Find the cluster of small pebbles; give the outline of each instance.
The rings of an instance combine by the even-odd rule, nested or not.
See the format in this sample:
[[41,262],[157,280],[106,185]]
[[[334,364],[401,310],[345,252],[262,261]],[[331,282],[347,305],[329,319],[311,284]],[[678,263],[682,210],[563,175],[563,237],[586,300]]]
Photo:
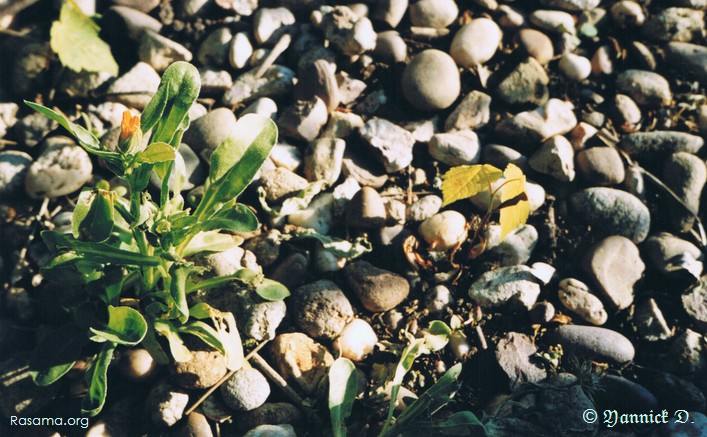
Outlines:
[[[130,390],[118,390],[86,435],[130,435],[150,429],[177,435],[211,436],[221,432],[258,436],[320,435],[326,422],[327,371],[338,355],[357,363],[366,408],[376,405],[381,371],[399,359],[386,344],[406,344],[404,333],[419,334],[435,318],[456,326],[447,349],[421,359],[403,388],[411,396],[420,395],[455,362],[466,362],[459,408],[489,413],[507,436],[603,432],[604,423],[583,421],[584,410],[633,412],[688,410],[691,421],[652,428],[617,426],[610,435],[707,435],[707,279],[702,279],[705,238],[703,190],[707,179],[704,140],[707,130],[707,56],[704,0],[472,0],[379,0],[338,2],[314,0],[209,0],[76,2],[84,9],[101,13],[100,26],[120,65],[120,75],[61,70],[46,40],[50,20],[35,23],[36,6],[3,18],[7,1],[0,0],[0,24],[31,32],[0,33],[0,197],[2,211],[0,267],[5,288],[0,326],[0,351],[30,349],[33,341],[13,326],[43,322],[48,308],[33,303],[57,290],[54,285],[15,278],[20,255],[37,264],[48,258],[37,240],[24,247],[29,230],[12,223],[12,209],[31,202],[31,215],[48,198],[49,228],[70,229],[70,212],[78,189],[108,176],[104,166],[58,130],[56,123],[21,106],[21,99],[42,100],[77,118],[80,111],[106,147],[115,147],[123,110],[141,111],[158,88],[161,73],[174,61],[190,61],[200,69],[202,91],[179,151],[187,168],[186,200],[199,198],[213,150],[233,133],[237,119],[252,112],[272,118],[279,127],[278,143],[242,200],[259,209],[262,229],[247,236],[243,247],[200,260],[218,276],[253,267],[288,286],[292,294],[282,302],[270,302],[236,285],[197,294],[194,298],[235,315],[245,344],[268,342],[257,359],[232,374],[192,413],[186,409],[228,373],[224,357],[200,343],[189,343],[193,360],[160,368],[143,348],[122,351],[116,365]],[[503,169],[511,162],[524,170],[531,219],[501,240],[499,224],[479,224],[489,207],[499,206],[488,192],[442,207],[441,176],[454,165],[490,164]],[[15,371],[12,381],[0,384],[0,412],[4,417],[45,413],[57,388],[33,386],[16,355],[2,357],[2,375]],[[350,258],[314,239],[297,237],[304,227],[340,241],[366,238],[373,250],[358,258]],[[350,436],[377,427],[385,408],[352,416]],[[277,373],[297,394],[319,409],[319,421],[278,386],[268,371]],[[538,415],[519,414],[517,405],[543,413]],[[289,201],[298,196],[306,202],[295,209]],[[540,390],[529,396],[527,382]]]

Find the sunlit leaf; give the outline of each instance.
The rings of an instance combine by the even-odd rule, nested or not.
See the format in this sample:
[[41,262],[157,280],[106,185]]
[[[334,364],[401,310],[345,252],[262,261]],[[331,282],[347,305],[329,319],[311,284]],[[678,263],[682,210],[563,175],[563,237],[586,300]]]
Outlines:
[[107,392],[107,373],[109,365],[112,360],[116,344],[107,341],[103,346],[100,352],[95,356],[86,373],[86,383],[88,387],[88,391],[83,400],[81,409],[82,413],[92,417],[98,414],[104,406]]
[[108,310],[109,319],[105,327],[91,327],[90,329],[96,336],[113,343],[125,345],[135,345],[142,341],[147,332],[147,324],[143,316],[136,310],[132,308],[124,306],[116,307],[109,305]]
[[503,174],[499,168],[486,164],[481,165],[465,165],[452,168],[442,176],[443,180],[442,184],[443,202],[443,206],[450,204],[459,200],[465,199],[485,190],[489,190],[491,184],[497,181]]
[[166,320],[155,320],[153,325],[156,332],[166,338],[169,344],[171,354],[176,362],[185,362],[190,361],[192,357],[190,351],[184,344],[177,330],[172,323]]
[[257,285],[255,290],[258,295],[264,299],[270,301],[278,301],[290,296],[290,292],[287,287],[280,283],[276,281],[265,278],[262,283]]
[[180,333],[194,335],[213,348],[225,355],[226,351],[219,334],[214,328],[201,321],[193,321],[188,324],[179,328],[178,329]]
[[[501,204],[508,202],[508,206],[503,207],[500,211],[501,239],[519,226],[526,223],[530,213],[530,209],[526,191],[526,180],[525,176],[520,168],[513,164],[508,164],[503,174],[506,180],[501,190]],[[509,201],[515,200],[519,200],[514,203]]]
[[216,231],[210,231],[208,232],[200,232],[191,240],[185,249],[183,255],[186,257],[203,252],[222,252],[233,248],[240,245],[243,241],[243,238],[237,236],[220,233]]
[[50,44],[52,49],[58,56],[63,65],[77,72],[84,70],[92,72],[104,71],[116,77],[118,73],[118,65],[113,57],[109,46],[99,36],[100,28],[85,14],[81,10],[73,0],[64,0],[61,10],[59,20],[53,23],[50,33]]
[[109,238],[113,229],[114,223],[114,197],[111,191],[100,190],[84,190],[80,195],[73,213],[72,220],[72,233],[74,237],[85,241],[102,242]]
[[437,351],[443,349],[449,341],[452,331],[450,327],[445,323],[438,320],[431,321],[431,323],[424,337],[425,342],[431,351]]
[[155,163],[175,160],[175,149],[165,142],[151,143],[145,150],[138,153],[135,158],[137,162],[148,163]]

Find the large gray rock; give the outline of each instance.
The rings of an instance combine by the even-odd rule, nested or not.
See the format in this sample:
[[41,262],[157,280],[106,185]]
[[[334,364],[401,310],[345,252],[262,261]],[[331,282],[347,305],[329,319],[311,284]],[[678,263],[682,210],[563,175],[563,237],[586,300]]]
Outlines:
[[426,111],[445,109],[452,105],[459,95],[461,88],[459,72],[453,59],[447,54],[441,51],[433,49],[428,49],[417,54],[405,68],[401,81],[402,90],[405,97],[412,105],[418,109]]
[[324,180],[329,184],[335,183],[338,179],[341,173],[346,144],[345,140],[338,138],[320,138],[309,144],[304,157],[304,173],[306,178],[310,181]]
[[539,172],[550,176],[562,182],[570,182],[574,180],[575,176],[574,153],[574,149],[571,143],[563,136],[558,135],[546,140],[536,152],[529,158],[528,163],[531,168]]
[[412,151],[415,141],[411,133],[387,120],[378,118],[371,118],[360,130],[360,134],[362,138],[380,153],[384,165],[388,173],[393,173],[401,170],[408,166],[412,161]]
[[679,257],[688,256],[696,260],[702,258],[702,254],[699,248],[693,244],[676,236],[666,232],[662,232],[648,238],[642,245],[648,260],[654,268],[663,273],[669,273],[681,268],[675,264]]
[[617,150],[611,147],[594,147],[577,152],[576,161],[579,172],[584,180],[595,185],[614,185],[623,182],[626,176],[623,162]]
[[58,142],[47,147],[30,167],[25,178],[25,190],[30,197],[35,199],[45,197],[54,198],[66,195],[78,190],[91,179],[93,170],[91,159],[86,151],[74,143],[70,142]]
[[458,5],[452,0],[421,0],[410,5],[409,9],[411,22],[415,26],[421,27],[442,28],[449,26],[456,18],[459,12]]
[[560,281],[559,285],[558,296],[564,307],[578,315],[584,320],[597,326],[602,325],[607,321],[608,316],[601,301],[591,291],[587,285],[580,281],[573,278],[567,278]]
[[605,235],[621,235],[629,238],[639,244],[647,237],[650,227],[650,214],[648,209],[638,198],[631,194],[617,189],[601,187],[593,187],[576,192],[570,197],[569,202],[576,216],[585,223],[602,230]]
[[399,305],[402,301],[406,299],[410,291],[410,285],[405,278],[392,272],[378,268],[365,261],[359,261],[345,266],[344,272],[349,286],[356,294],[365,308],[370,311],[375,312],[387,311]]
[[461,27],[455,35],[450,47],[450,54],[460,66],[468,68],[474,68],[487,62],[494,56],[502,40],[503,35],[498,25],[492,20],[488,18],[477,18]]
[[159,426],[169,427],[173,425],[181,419],[189,401],[189,395],[181,389],[178,389],[165,381],[161,381],[154,386],[150,391],[145,402],[145,407],[148,415],[153,423]]
[[450,166],[454,166],[474,164],[478,162],[480,157],[480,145],[478,137],[472,130],[463,130],[461,131],[446,133],[441,133],[433,135],[428,145],[428,150],[431,156],[435,159]]
[[668,106],[672,101],[672,95],[669,83],[664,77],[654,72],[641,70],[629,69],[619,74],[616,79],[616,87],[617,91],[630,97],[638,104],[649,107]]
[[490,113],[491,97],[482,92],[474,90],[467,94],[456,107],[448,117],[445,122],[445,131],[459,130],[462,131],[480,128],[487,124],[490,119]]
[[353,317],[353,310],[348,299],[341,290],[334,282],[327,280],[321,280],[302,286],[294,291],[294,299],[290,300],[294,321],[300,329],[313,338],[325,338],[332,339],[338,336],[346,325]]
[[704,36],[704,11],[687,8],[665,8],[649,18],[644,24],[641,29],[641,33],[648,39],[659,42],[666,42],[670,41],[683,42],[697,41]]
[[332,356],[326,348],[302,333],[288,333],[278,335],[272,343],[270,349],[272,358],[274,362],[274,366],[285,379],[295,381],[305,393],[311,394],[316,391],[322,379],[327,375],[329,368],[334,360]]
[[264,404],[270,394],[270,387],[268,381],[261,372],[247,364],[234,373],[219,389],[224,402],[231,408],[238,411],[250,411]]
[[577,124],[577,119],[573,111],[574,107],[571,103],[552,98],[543,105],[533,110],[521,112],[512,117],[503,120],[496,125],[495,134],[508,143],[513,145],[518,149],[526,149],[555,135],[563,135],[571,131]]
[[637,247],[632,241],[625,237],[614,235],[603,240],[591,248],[585,256],[583,264],[583,268],[592,278],[602,293],[617,310],[622,310],[633,304],[634,294],[633,286],[641,277],[645,268]]
[[543,341],[550,345],[561,344],[566,355],[575,354],[586,359],[613,364],[624,364],[634,359],[635,349],[632,343],[624,336],[617,332],[605,328],[575,325],[563,325],[554,330],[549,332],[543,337]]
[[665,45],[666,61],[666,65],[670,68],[674,69],[679,76],[684,76],[688,78],[700,81],[703,85],[707,83],[707,47],[702,45],[678,42],[672,42]]
[[18,196],[23,190],[24,180],[28,170],[32,162],[32,157],[24,152],[16,151],[4,151],[0,153],[0,198],[8,198]]
[[510,301],[517,301],[529,310],[536,301],[540,293],[540,287],[530,268],[524,265],[497,268],[484,273],[472,283],[468,291],[469,297],[482,307],[491,308],[500,306]]
[[140,41],[140,46],[138,52],[138,56],[141,61],[150,64],[156,71],[161,72],[165,71],[172,63],[179,61],[191,61],[193,57],[192,53],[184,46],[151,30],[146,29],[142,35]]
[[548,101],[549,95],[549,90],[547,86],[549,82],[547,74],[541,64],[535,58],[529,57],[518,65],[514,70],[499,83],[496,89],[496,95],[504,102],[511,105],[541,105]]
[[546,375],[545,369],[532,362],[537,351],[537,348],[527,335],[515,332],[509,332],[496,344],[495,356],[498,363],[501,368],[508,377],[511,389],[515,389],[525,382],[537,383],[544,379]]
[[193,121],[190,126],[184,134],[182,140],[192,148],[197,153],[208,156],[225,140],[234,134],[236,123],[236,117],[232,111],[227,108],[218,108]]

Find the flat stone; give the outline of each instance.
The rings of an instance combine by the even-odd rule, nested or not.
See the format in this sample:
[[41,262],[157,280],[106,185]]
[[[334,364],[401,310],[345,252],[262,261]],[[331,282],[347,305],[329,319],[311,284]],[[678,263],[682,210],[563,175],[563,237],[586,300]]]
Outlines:
[[109,101],[121,103],[129,107],[140,109],[144,108],[158,89],[160,82],[160,77],[153,67],[147,63],[143,62],[139,62],[112,83],[106,90],[106,97]]
[[142,35],[138,52],[138,56],[141,61],[150,64],[157,72],[163,72],[173,63],[179,61],[191,61],[193,57],[192,53],[184,46],[157,33],[147,28]]
[[567,33],[571,35],[576,34],[575,23],[574,17],[570,14],[566,12],[554,10],[535,10],[530,14],[529,19],[531,23],[543,30],[557,34]]
[[615,409],[624,408],[628,411],[636,411],[642,408],[646,408],[650,410],[658,407],[658,402],[655,396],[651,392],[641,385],[635,382],[620,376],[612,375],[605,375],[599,382],[600,389],[597,393],[595,400],[598,408],[607,409]]
[[497,144],[488,144],[483,147],[481,153],[481,162],[492,165],[500,169],[505,169],[508,164],[512,163],[525,172],[527,172],[529,168],[527,158],[520,152],[510,147]]
[[676,152],[686,152],[694,154],[701,150],[704,144],[704,140],[699,136],[677,131],[655,131],[651,132],[642,132],[632,133],[623,137],[618,146],[631,156],[640,160],[655,158],[665,158],[669,155]]
[[338,180],[341,173],[344,155],[346,147],[346,143],[343,139],[335,138],[321,138],[310,143],[304,157],[304,174],[309,181],[325,180],[327,183],[332,184]]
[[611,147],[594,147],[577,152],[576,161],[579,172],[584,180],[593,185],[615,185],[624,181],[626,175],[623,163],[617,150]]
[[544,142],[538,150],[529,158],[528,163],[530,167],[539,172],[550,176],[562,182],[569,182],[573,181],[575,177],[574,160],[574,150],[569,141],[563,136],[554,136]]
[[535,227],[528,224],[520,226],[505,236],[504,240],[494,247],[487,246],[487,252],[493,259],[498,260],[502,266],[510,266],[524,264],[530,259],[538,241],[538,233]]
[[466,24],[459,29],[455,35],[450,47],[450,54],[456,63],[463,67],[470,68],[481,65],[489,61],[495,54],[503,38],[503,34],[501,30],[493,20],[486,18],[477,18]]
[[702,258],[702,253],[695,245],[672,234],[666,232],[662,232],[649,238],[643,243],[642,247],[645,251],[647,257],[652,266],[662,273],[666,274],[675,271],[676,267],[673,264],[676,258],[687,255],[696,260]]
[[402,301],[406,299],[410,291],[410,285],[405,278],[389,271],[378,268],[365,261],[359,261],[348,265],[343,269],[349,286],[358,297],[365,308],[370,311],[375,312],[387,311],[399,305]]
[[243,429],[251,429],[265,424],[278,425],[287,424],[295,426],[301,425],[303,421],[303,415],[295,405],[285,402],[266,402],[265,404],[253,410],[239,414],[238,419],[239,426]]
[[348,203],[346,211],[346,221],[349,226],[357,228],[368,229],[378,229],[384,226],[386,221],[386,212],[385,205],[382,198],[376,190],[370,187],[364,186],[358,191]]
[[295,194],[309,186],[307,180],[296,174],[284,168],[280,167],[265,174],[261,178],[261,184],[265,190],[267,201],[278,201],[285,197]]
[[591,248],[585,256],[582,266],[586,273],[591,276],[600,291],[611,303],[615,309],[622,310],[633,304],[634,294],[633,286],[642,277],[645,267],[635,244],[627,238],[617,235],[608,237]]
[[699,81],[703,84],[707,83],[707,48],[701,45],[679,42],[670,42],[665,46],[666,60],[666,66],[673,69],[678,75]]
[[617,189],[600,187],[594,187],[578,191],[570,196],[570,205],[576,216],[585,223],[601,230],[607,235],[620,235],[630,238],[636,243],[640,243],[647,237],[650,226],[650,214],[647,207],[634,195]]
[[679,232],[688,232],[693,226],[695,220],[693,214],[697,214],[700,208],[700,196],[707,180],[707,169],[705,161],[692,154],[685,152],[678,152],[671,155],[664,164],[663,180],[668,187],[672,189],[690,211],[685,211],[684,207],[677,205],[669,210],[674,228]]
[[528,55],[536,59],[539,63],[544,65],[550,62],[554,56],[554,48],[551,39],[543,33],[534,29],[527,28],[525,29],[521,29],[518,33],[518,40],[520,45]]
[[688,42],[695,41],[703,37],[705,16],[703,10],[698,10],[687,8],[679,8],[669,7],[661,10],[655,14],[650,16],[641,28],[641,34],[647,39],[658,42]]
[[616,85],[617,91],[630,97],[641,106],[652,107],[667,106],[671,104],[672,100],[672,93],[668,81],[662,76],[654,72],[641,70],[630,69],[622,72],[616,77]]
[[360,130],[360,135],[364,140],[380,153],[384,165],[388,173],[393,173],[401,170],[407,167],[412,161],[412,151],[415,141],[411,133],[387,120],[378,118],[371,118]]
[[507,376],[512,390],[527,382],[534,383],[541,382],[546,376],[546,370],[533,362],[534,356],[537,352],[537,348],[527,335],[515,332],[509,332],[496,344],[495,355],[497,362]]
[[299,287],[294,292],[294,299],[289,299],[294,320],[298,327],[311,337],[332,339],[338,336],[347,324],[353,317],[353,310],[349,301],[341,290],[334,282],[327,280],[321,280]]
[[435,159],[450,166],[466,165],[478,163],[480,156],[480,145],[478,137],[472,130],[465,130],[448,133],[434,134],[428,144],[428,153]]
[[229,28],[224,27],[220,27],[211,32],[200,45],[197,54],[197,60],[204,66],[208,65],[217,67],[221,67],[226,64],[228,57],[228,53],[233,36]]
[[26,174],[25,181],[25,190],[30,197],[35,199],[45,197],[54,198],[66,195],[78,190],[91,179],[93,170],[91,159],[85,150],[69,140],[69,142],[58,143],[47,147],[32,164]]
[[299,139],[307,141],[312,141],[318,137],[321,130],[328,120],[328,113],[326,104],[318,96],[313,99],[307,101],[299,100],[292,106],[286,108],[277,120],[278,126],[283,134]]
[[275,97],[287,94],[292,90],[294,82],[295,72],[288,68],[280,65],[272,65],[260,76],[256,75],[258,68],[256,68],[240,75],[234,82],[233,86],[223,95],[222,102],[226,107],[236,106],[240,103],[247,102],[263,97]]
[[316,391],[322,378],[326,377],[329,369],[334,360],[326,348],[302,333],[279,334],[273,341],[270,347],[270,352],[276,368],[285,379],[295,381],[305,393],[311,394]]
[[599,327],[574,325],[563,325],[547,333],[542,339],[548,345],[561,344],[566,355],[575,354],[586,359],[613,364],[623,364],[633,360],[635,353],[635,348],[629,340],[618,332]]
[[571,278],[567,278],[560,281],[559,285],[558,296],[564,307],[576,314],[583,320],[598,326],[602,325],[607,322],[608,316],[600,299],[593,294],[587,285],[577,279]]
[[250,430],[242,435],[245,437],[298,437],[294,429],[291,425],[286,424],[282,425],[274,425],[264,424]]
[[689,381],[672,374],[652,369],[646,369],[639,372],[641,377],[640,381],[658,400],[660,404],[670,409],[685,409],[689,411],[704,411],[706,402],[705,396],[696,385]]
[[25,177],[32,163],[32,157],[24,152],[18,151],[2,151],[0,154],[0,198],[11,198],[21,194],[23,191]]
[[563,135],[571,131],[577,124],[577,119],[573,111],[574,107],[571,102],[566,102],[552,98],[543,105],[533,110],[521,112],[510,118],[504,119],[496,125],[495,132],[501,139],[505,140],[510,144],[515,144],[517,149],[523,149],[541,142],[556,135]]
[[518,301],[529,310],[536,301],[540,293],[540,288],[530,268],[524,265],[497,268],[484,273],[472,283],[468,291],[469,297],[482,307],[493,308],[500,306],[510,301]]
[[375,162],[371,162],[367,160],[362,156],[354,153],[347,150],[344,157],[342,171],[345,176],[353,178],[360,186],[369,186],[376,189],[382,187],[388,179],[382,164]]
[[338,85],[335,75],[335,71],[331,68],[326,60],[319,59],[314,62],[306,65],[301,68],[299,76],[299,80],[295,88],[295,94],[298,99],[303,100],[312,100],[315,96],[320,98],[324,102],[329,113],[338,107],[340,100]]
[[[121,5],[117,5],[109,8],[104,14],[105,21],[102,23],[102,27],[108,28],[105,30],[117,29],[122,30],[122,35],[126,35],[135,42],[139,42],[142,35],[146,30],[150,30],[159,33],[162,27],[162,23],[146,13],[136,8]],[[139,2],[143,6],[152,2],[155,0],[151,0],[146,2]]]

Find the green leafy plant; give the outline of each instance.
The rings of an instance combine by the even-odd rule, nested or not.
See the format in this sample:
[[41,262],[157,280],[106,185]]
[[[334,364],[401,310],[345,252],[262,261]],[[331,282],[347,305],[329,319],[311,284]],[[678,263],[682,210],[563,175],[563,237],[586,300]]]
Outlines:
[[[73,135],[86,151],[104,160],[108,168],[129,186],[125,198],[102,182],[81,192],[74,210],[71,235],[49,230],[42,232],[42,238],[54,256],[42,270],[45,277],[68,287],[73,291],[64,304],[72,316],[72,321],[46,336],[31,358],[30,365],[34,381],[40,385],[52,384],[68,372],[79,358],[89,356],[86,374],[87,393],[82,404],[83,414],[96,415],[104,405],[107,388],[107,370],[116,347],[140,345],[148,350],[158,364],[166,364],[172,359],[179,362],[188,361],[192,356],[182,340],[183,335],[195,336],[225,356],[228,368],[234,370],[243,365],[243,349],[233,314],[221,312],[202,302],[189,306],[188,294],[198,291],[221,286],[235,280],[250,284],[264,299],[279,300],[290,294],[281,284],[263,277],[262,273],[244,269],[229,276],[205,278],[205,268],[194,263],[195,255],[227,250],[243,242],[235,233],[254,231],[260,224],[248,207],[237,202],[237,198],[248,185],[267,157],[277,138],[277,128],[269,118],[249,114],[238,121],[234,136],[227,139],[214,151],[203,197],[194,210],[185,209],[180,191],[185,179],[184,163],[177,150],[183,134],[189,125],[188,110],[199,95],[200,83],[198,70],[188,63],[178,62],[166,69],[158,90],[140,117],[124,112],[117,150],[103,149],[97,138],[87,130],[51,109],[29,102],[29,106],[55,120]],[[161,179],[159,198],[154,201],[146,190],[152,171]]]
[[58,56],[63,65],[77,72],[83,71],[96,72],[102,71],[114,75],[118,75],[118,65],[113,57],[109,46],[99,36],[100,29],[92,19],[84,14],[74,0],[63,0],[59,19],[53,23],[50,33],[50,45],[52,49]]
[[[443,206],[471,197],[483,192],[487,193],[489,197],[488,207],[486,213],[481,220],[481,224],[477,229],[482,230],[490,221],[493,214],[498,211],[502,240],[509,233],[526,222],[529,216],[530,210],[526,189],[526,179],[521,169],[515,165],[509,163],[504,171],[488,164],[458,166],[451,169],[442,176]],[[478,230],[472,241],[481,240],[480,248],[476,254],[480,254],[486,246]],[[493,187],[497,182],[501,184],[497,187]]]
[[328,405],[332,427],[334,437],[345,437],[347,434],[345,423],[351,412],[358,388],[358,380],[355,366],[352,361],[346,358],[340,357],[331,365],[328,375],[329,381],[329,392]]

